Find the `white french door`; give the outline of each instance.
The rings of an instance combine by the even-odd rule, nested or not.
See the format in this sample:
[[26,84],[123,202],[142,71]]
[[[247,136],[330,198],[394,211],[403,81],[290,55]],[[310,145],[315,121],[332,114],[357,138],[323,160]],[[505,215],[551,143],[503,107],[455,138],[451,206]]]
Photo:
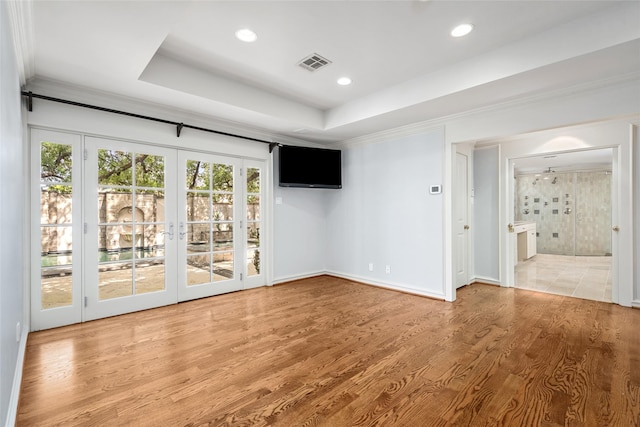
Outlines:
[[32,330],[38,330],[85,321],[263,285],[267,282],[260,262],[265,253],[261,244],[264,162],[205,154],[95,137],[32,129],[32,289],[31,296]]
[[37,129],[31,129],[32,145],[31,168],[32,174],[31,189],[31,326],[33,330],[55,327],[80,322],[82,309],[82,202],[81,198],[82,178],[81,174],[82,144],[81,136]]
[[264,285],[265,280],[261,270],[261,249],[260,244],[262,188],[261,183],[262,170],[260,163],[234,158],[181,151],[178,162],[181,172],[178,182],[180,206],[178,230],[179,248],[178,258],[180,263],[178,283],[180,301],[209,296]]
[[84,321],[170,304],[176,302],[176,246],[175,242],[176,202],[176,150],[164,148],[91,137],[85,137],[84,203],[85,215],[84,244],[85,305]]

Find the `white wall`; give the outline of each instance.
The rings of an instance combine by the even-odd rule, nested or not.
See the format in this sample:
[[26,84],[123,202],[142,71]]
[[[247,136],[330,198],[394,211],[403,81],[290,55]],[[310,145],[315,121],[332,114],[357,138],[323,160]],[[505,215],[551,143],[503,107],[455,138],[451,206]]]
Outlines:
[[474,203],[473,207],[474,217],[473,233],[474,239],[473,249],[475,254],[473,275],[478,281],[500,282],[499,261],[499,223],[498,219],[499,205],[499,146],[493,146],[476,150],[474,154]]
[[[415,135],[395,138],[381,142],[354,146],[343,150],[343,189],[327,194],[327,217],[326,232],[328,240],[326,268],[330,273],[384,286],[440,298],[444,298],[443,280],[443,251],[444,247],[443,214],[444,206],[443,195],[429,195],[429,185],[443,184],[444,131],[441,127]],[[373,263],[373,271],[369,271],[369,263]],[[386,273],[386,265],[390,265],[390,273]]]
[[12,396],[14,378],[18,372],[20,346],[25,342],[17,343],[17,336],[24,340],[21,330],[16,330],[18,324],[22,325],[24,317],[23,306],[23,275],[21,267],[23,263],[23,229],[25,221],[23,186],[22,182],[24,158],[22,140],[23,128],[19,78],[7,11],[6,2],[0,2],[0,165],[0,357],[0,425],[11,424],[15,415],[16,393]]
[[336,190],[313,188],[290,188],[278,186],[278,150],[274,150],[274,195],[275,201],[273,213],[274,235],[273,249],[274,271],[274,282],[282,282],[299,278],[325,273],[325,255],[327,244],[326,222],[327,194]]

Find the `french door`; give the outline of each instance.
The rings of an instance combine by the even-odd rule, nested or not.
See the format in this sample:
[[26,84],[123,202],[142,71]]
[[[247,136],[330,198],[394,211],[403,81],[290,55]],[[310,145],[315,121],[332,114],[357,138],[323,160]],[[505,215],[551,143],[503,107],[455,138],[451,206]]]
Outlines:
[[261,181],[262,172],[260,164],[246,160],[183,151],[178,154],[181,173],[178,181],[180,206],[178,231],[179,241],[179,300],[183,301],[264,285],[265,280],[261,270],[261,250],[260,243],[262,190]]
[[176,287],[175,275],[176,263],[175,228],[176,214],[176,150],[91,137],[85,137],[84,200],[85,218],[84,241],[84,284],[84,321],[175,303]]
[[107,139],[32,129],[32,229],[37,231],[32,234],[32,329],[38,330],[120,314],[262,285],[266,282],[261,269],[262,246],[260,242],[263,167],[264,163]]
[[31,169],[32,173],[31,188],[31,254],[31,329],[36,330],[60,326],[79,322],[82,309],[82,202],[81,198],[82,178],[81,174],[82,140],[80,135],[67,134],[36,129],[31,129],[32,144]]

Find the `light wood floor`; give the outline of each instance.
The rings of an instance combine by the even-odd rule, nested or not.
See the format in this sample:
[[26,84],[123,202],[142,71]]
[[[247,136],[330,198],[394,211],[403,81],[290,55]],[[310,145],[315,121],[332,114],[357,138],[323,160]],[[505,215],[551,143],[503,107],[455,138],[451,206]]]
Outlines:
[[30,334],[28,341],[17,424],[21,426],[62,425],[198,426],[202,425],[353,426],[389,425],[408,426],[639,426],[640,420],[640,311],[605,303],[542,293],[475,284],[459,290],[456,303],[437,301],[323,276],[269,288],[261,288]]

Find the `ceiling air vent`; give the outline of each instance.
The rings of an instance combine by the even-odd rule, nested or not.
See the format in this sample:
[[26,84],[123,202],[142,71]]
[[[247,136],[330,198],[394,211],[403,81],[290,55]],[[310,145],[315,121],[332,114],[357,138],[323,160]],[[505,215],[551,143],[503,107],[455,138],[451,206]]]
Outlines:
[[298,65],[312,72],[331,64],[331,61],[315,53],[306,57],[299,62]]

